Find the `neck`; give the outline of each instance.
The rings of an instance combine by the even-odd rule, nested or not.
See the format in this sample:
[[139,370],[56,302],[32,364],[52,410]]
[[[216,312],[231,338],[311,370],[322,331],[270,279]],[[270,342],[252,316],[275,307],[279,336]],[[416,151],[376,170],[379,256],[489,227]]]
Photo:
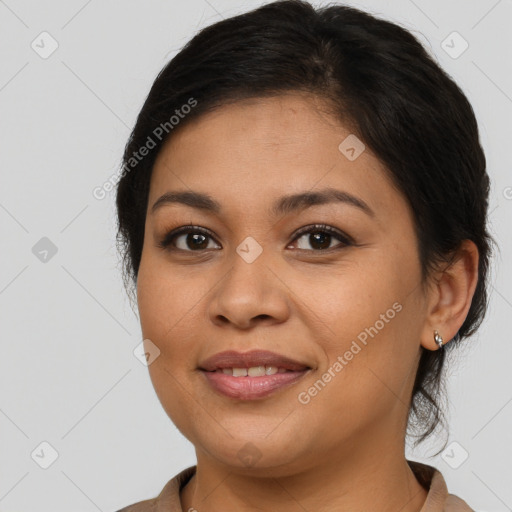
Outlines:
[[225,466],[213,459],[199,453],[196,473],[181,492],[182,510],[197,510],[203,512],[211,512],[221,510],[236,510],[242,512],[283,509],[291,512],[309,510],[324,512],[335,510],[357,512],[376,510],[384,512],[420,512],[428,494],[416,479],[404,456],[393,451],[375,450],[375,445],[356,452],[358,457],[347,454],[340,458],[331,457],[299,472],[270,477],[272,469],[256,476],[248,474],[246,469],[238,471],[231,466]]

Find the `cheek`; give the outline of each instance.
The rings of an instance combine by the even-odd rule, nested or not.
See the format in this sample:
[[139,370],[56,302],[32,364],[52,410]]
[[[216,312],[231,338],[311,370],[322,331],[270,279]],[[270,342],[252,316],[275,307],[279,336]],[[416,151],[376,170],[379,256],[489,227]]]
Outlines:
[[314,287],[308,286],[309,293],[300,295],[311,311],[310,318],[314,320],[316,332],[311,334],[313,340],[320,344],[325,357],[322,366],[318,372],[319,383],[311,392],[314,396],[308,406],[318,414],[324,411],[337,412],[331,417],[340,429],[347,426],[346,410],[355,413],[350,421],[361,422],[369,421],[371,417],[382,416],[395,407],[407,402],[406,396],[407,384],[414,375],[415,364],[419,349],[417,308],[418,290],[416,283],[419,275],[412,259],[412,263],[381,259],[351,266],[328,279],[316,280]]
[[[152,341],[160,349],[160,355],[149,368],[152,377],[167,387],[166,379],[173,386],[178,385],[184,377],[188,378],[187,373],[195,368],[194,345],[199,339],[204,341],[204,336],[199,335],[204,327],[204,302],[211,286],[206,285],[204,273],[195,275],[189,269],[171,270],[168,262],[161,255],[144,254],[140,265],[137,287],[137,297],[141,328],[143,337]],[[172,376],[181,379],[173,384]]]
[[191,319],[205,294],[204,282],[194,278],[185,270],[179,273],[170,271],[169,267],[164,258],[149,253],[142,256],[137,284],[137,300],[143,336],[155,340],[161,350],[165,349],[180,331],[191,332]]
[[335,269],[290,274],[282,280],[292,284],[293,293],[300,298],[298,302],[308,316],[307,325],[314,330],[311,334],[311,338],[322,345],[325,351],[331,356],[347,350],[351,340],[360,339],[363,343],[366,338],[371,339],[369,331],[377,337],[383,337],[391,330],[389,325],[399,323],[399,312],[408,284],[406,274],[400,278],[394,262],[381,260],[375,261],[368,257],[357,261],[348,261]]
[[183,434],[191,432],[190,422],[195,422],[199,424],[204,420],[194,407],[195,402],[190,400],[189,380],[192,363],[189,343],[198,321],[194,316],[200,299],[193,291],[202,285],[196,286],[190,278],[179,279],[175,274],[171,274],[158,259],[149,255],[144,255],[141,262],[137,284],[137,297],[143,338],[151,340],[160,350],[158,357],[149,365],[148,369],[154,390],[164,410]]

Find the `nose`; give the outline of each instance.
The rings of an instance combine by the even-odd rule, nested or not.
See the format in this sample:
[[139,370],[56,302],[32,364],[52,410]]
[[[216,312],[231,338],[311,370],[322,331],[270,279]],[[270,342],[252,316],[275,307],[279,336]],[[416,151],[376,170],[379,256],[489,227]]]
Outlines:
[[237,328],[246,330],[263,323],[267,325],[282,323],[288,318],[290,311],[290,306],[287,292],[288,288],[278,276],[276,271],[269,266],[263,253],[253,262],[249,263],[235,253],[232,267],[213,290],[209,306],[209,318],[215,324],[221,326],[231,325]]

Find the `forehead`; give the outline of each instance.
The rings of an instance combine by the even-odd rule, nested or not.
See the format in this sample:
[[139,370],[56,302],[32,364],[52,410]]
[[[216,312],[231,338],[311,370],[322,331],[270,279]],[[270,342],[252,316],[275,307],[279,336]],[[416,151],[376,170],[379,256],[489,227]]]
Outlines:
[[[245,100],[223,106],[186,124],[169,139],[156,159],[150,187],[150,207],[161,194],[173,189],[202,191],[214,196],[222,204],[243,203],[247,208],[287,193],[310,191],[320,188],[335,187],[361,197],[376,211],[400,199],[381,163],[346,126],[333,118],[324,104],[315,97],[299,94],[288,94],[282,96]],[[346,154],[347,145],[355,150]]]

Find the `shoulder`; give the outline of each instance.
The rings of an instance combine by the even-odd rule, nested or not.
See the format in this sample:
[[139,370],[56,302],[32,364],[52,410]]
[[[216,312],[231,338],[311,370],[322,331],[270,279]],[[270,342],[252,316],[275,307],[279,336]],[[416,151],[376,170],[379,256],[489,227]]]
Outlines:
[[181,488],[187,483],[194,474],[196,470],[196,466],[192,466],[183,470],[167,482],[158,496],[129,505],[116,512],[181,512],[180,493]]
[[448,494],[446,499],[444,511],[447,512],[475,512],[465,501],[458,497],[452,494]]
[[446,482],[441,472],[436,468],[427,464],[408,460],[408,463],[420,484],[428,491],[427,498],[420,512],[475,512],[466,502],[457,496],[449,493]]
[[145,500],[125,507],[116,512],[156,512],[156,498]]

